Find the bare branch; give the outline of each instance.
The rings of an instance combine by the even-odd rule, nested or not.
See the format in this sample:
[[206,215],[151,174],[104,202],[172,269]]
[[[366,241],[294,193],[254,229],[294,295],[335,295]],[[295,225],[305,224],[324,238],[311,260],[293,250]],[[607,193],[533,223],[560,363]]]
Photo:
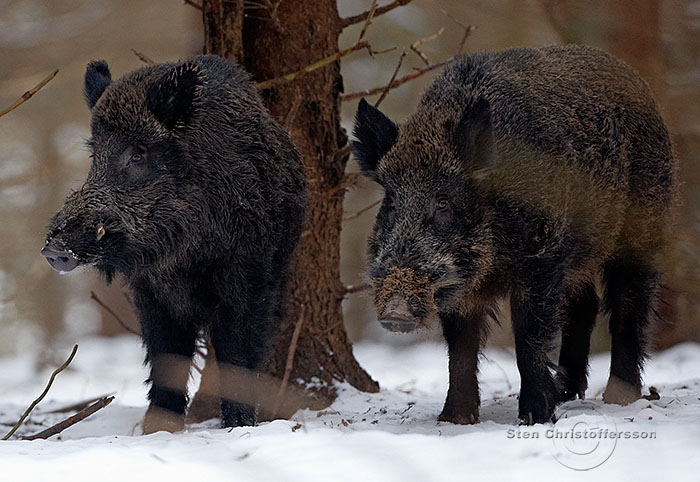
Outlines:
[[89,406],[84,408],[74,415],[36,434],[26,437],[26,440],[48,439],[50,437],[57,434],[83,420],[108,405],[114,400],[115,396],[108,396],[100,399],[96,402]]
[[358,218],[359,217],[364,213],[368,211],[379,204],[383,201],[380,199],[365,207],[361,209],[355,213],[347,216],[343,218],[343,221],[347,221]]
[[301,304],[299,317],[297,322],[291,339],[287,357],[284,375],[272,409],[271,416],[272,420],[276,416],[282,403],[288,383],[290,375],[292,370],[295,353],[304,318],[305,307]]
[[357,43],[361,43],[364,39],[367,30],[374,16],[377,5],[377,0],[373,0],[370,8],[365,22],[360,33]]
[[302,100],[302,96],[299,88],[297,88],[295,92],[293,103],[286,117],[284,125],[286,131],[290,132],[292,127],[298,110],[301,104]]
[[137,335],[141,337],[141,334],[128,326],[123,322],[119,316],[96,295],[94,291],[91,291],[91,299],[93,299],[110,314],[114,317],[119,324],[127,331]]
[[437,33],[427,37],[418,40],[411,44],[410,49],[416,53],[426,65],[430,65],[430,62],[426,55],[417,48],[423,44],[436,39],[444,33],[445,29],[443,26]]
[[17,100],[12,104],[6,108],[0,111],[0,118],[18,107],[29,99],[38,91],[42,88],[56,76],[59,70],[57,68],[34,87],[27,91]]
[[364,176],[360,173],[347,173],[338,185],[332,188],[327,191],[327,195],[331,196],[339,191],[355,185]]
[[[376,8],[376,9],[373,13],[373,17],[375,18],[386,13],[393,10],[398,7],[407,5],[412,0],[396,0],[391,3],[385,6]],[[366,20],[370,15],[371,11],[367,11],[360,14],[350,17],[345,18],[341,20],[341,24],[343,28]]]
[[396,67],[385,89],[380,96],[374,105],[375,108],[378,108],[388,94],[391,86],[396,79],[398,73],[402,65],[404,59],[406,55],[406,52],[404,48],[400,57]]
[[263,90],[274,86],[283,83],[293,80],[302,75],[322,67],[339,60],[343,57],[349,54],[364,48],[369,48],[369,43],[365,41],[362,41],[346,49],[337,52],[325,58],[311,64],[297,71],[278,77],[257,83],[256,85],[258,89]]
[[154,64],[155,62],[144,54],[132,48],[131,51],[143,62],[147,64]]
[[383,50],[374,50],[364,38],[373,17],[376,6],[376,0],[373,0],[372,7],[369,12],[357,42],[353,46],[337,52],[325,58],[311,64],[297,71],[278,77],[259,82],[256,85],[259,90],[263,90],[295,79],[300,76],[337,61],[349,54],[362,49],[366,48],[370,56],[387,53],[395,50],[395,47]]
[[198,3],[193,0],[184,0],[184,4],[187,5],[189,5],[201,11],[202,9],[202,5]]
[[67,360],[52,373],[48,382],[44,390],[38,398],[34,400],[14,426],[1,440],[8,440],[16,431],[33,410],[44,398],[50,389],[57,375],[65,369],[72,361],[78,349],[77,343],[73,348],[71,353]]
[[94,397],[77,402],[72,404],[48,411],[42,411],[42,413],[49,414],[59,413],[63,413],[81,410],[93,403],[101,399],[114,395],[114,393],[109,393],[103,395]]
[[370,285],[366,283],[362,283],[364,284],[350,285],[346,286],[344,291],[343,294],[344,295],[361,292],[369,289]]
[[342,101],[346,101],[377,94],[385,91],[386,90],[392,90],[402,85],[427,73],[440,68],[456,60],[456,57],[452,57],[444,61],[432,64],[419,69],[411,73],[399,78],[388,84],[378,87],[355,92],[341,94],[340,97]]
[[[358,98],[373,95],[380,93],[385,97],[389,91],[394,89],[429,72],[433,71],[453,62],[458,59],[462,52],[469,36],[477,27],[473,26],[466,26],[450,17],[456,23],[464,29],[464,34],[459,46],[459,48],[454,56],[441,62],[429,64],[411,73],[397,79],[394,79],[387,84],[383,86],[350,93],[344,93],[340,95],[342,101],[352,100]],[[418,51],[416,47],[441,35],[444,29],[441,29],[438,33],[420,40],[411,45],[411,49],[417,53],[425,63],[427,59],[422,52]],[[449,16],[446,11],[442,12]]]

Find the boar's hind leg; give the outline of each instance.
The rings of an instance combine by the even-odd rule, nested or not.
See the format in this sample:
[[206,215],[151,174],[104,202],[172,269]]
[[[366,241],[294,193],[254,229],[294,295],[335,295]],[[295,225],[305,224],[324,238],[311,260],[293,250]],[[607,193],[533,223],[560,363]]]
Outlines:
[[446,421],[458,424],[472,424],[478,422],[479,414],[479,393],[477,377],[478,354],[481,345],[484,321],[483,314],[466,316],[454,313],[440,315],[444,336],[448,346],[449,366],[449,385],[448,392],[444,407],[438,418],[439,421]]
[[256,413],[253,404],[257,387],[251,386],[255,381],[253,374],[261,365],[269,342],[271,319],[270,300],[276,298],[262,292],[259,296],[250,298],[243,306],[235,310],[231,308],[221,308],[212,333],[211,340],[215,350],[217,361],[220,365],[222,398],[221,403],[222,427],[252,426],[256,424]]
[[557,312],[557,290],[544,288],[540,294],[536,288],[531,288],[523,293],[513,294],[511,298],[511,312],[515,342],[517,363],[521,378],[521,385],[519,401],[519,419],[522,424],[545,423],[552,419],[559,394],[554,378],[550,371],[551,363],[547,357],[558,329]]
[[187,403],[186,387],[189,376],[191,359],[193,355],[197,333],[193,328],[182,326],[169,317],[164,307],[149,302],[137,294],[135,300],[140,312],[142,331],[147,351],[147,359],[151,366],[151,374],[149,379],[152,384],[148,394],[150,405],[145,417],[143,429],[144,433],[151,433],[161,430],[172,432],[184,429],[184,415]]
[[588,283],[582,288],[567,296],[564,324],[562,328],[562,339],[559,360],[559,372],[557,376],[557,380],[560,387],[560,401],[567,401],[578,397],[583,400],[587,386],[587,376],[590,339],[599,307],[599,301],[593,283]]
[[605,282],[605,307],[610,315],[609,325],[611,336],[611,362],[610,377],[602,398],[606,403],[627,404],[639,399],[641,395],[641,371],[644,355],[645,332],[653,313],[653,300],[657,288],[658,274],[655,270],[643,264],[616,259],[607,263],[604,270]]

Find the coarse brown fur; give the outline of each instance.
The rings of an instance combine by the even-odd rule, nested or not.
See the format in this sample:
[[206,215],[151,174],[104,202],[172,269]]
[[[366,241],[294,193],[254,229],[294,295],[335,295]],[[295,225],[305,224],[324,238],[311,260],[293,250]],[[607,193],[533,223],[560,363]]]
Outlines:
[[[486,330],[484,320],[501,297],[510,297],[521,386],[519,417],[525,424],[550,420],[557,402],[585,394],[590,333],[600,304],[593,284],[602,276],[605,286],[605,309],[609,313],[612,342],[611,378],[604,396],[605,402],[627,403],[639,397],[644,346],[659,276],[659,254],[663,247],[677,195],[676,166],[667,130],[647,85],[633,69],[609,54],[587,47],[572,45],[537,49],[517,49],[468,55],[451,65],[426,89],[415,113],[399,126],[363,101],[356,116],[353,150],[363,172],[382,186],[386,194],[368,245],[370,277],[380,300],[402,293],[382,282],[392,270],[401,269],[427,279],[425,288],[436,286],[434,299],[405,315],[420,317],[434,305],[442,322],[450,357],[450,388],[441,419],[464,423],[478,420],[478,389],[476,383],[476,353]],[[557,379],[552,377],[547,354],[558,331],[563,332]]]

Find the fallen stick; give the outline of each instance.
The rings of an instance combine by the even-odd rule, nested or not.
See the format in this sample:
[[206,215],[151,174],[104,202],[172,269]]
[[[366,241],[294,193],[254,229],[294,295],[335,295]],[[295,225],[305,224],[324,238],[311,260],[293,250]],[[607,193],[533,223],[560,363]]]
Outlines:
[[110,393],[102,395],[83,400],[72,404],[48,411],[43,411],[40,413],[47,414],[64,413],[69,412],[78,411],[83,409],[89,405],[101,399],[114,395],[114,393]]
[[37,405],[41,402],[48,392],[51,387],[56,376],[70,364],[74,357],[79,346],[76,344],[67,360],[53,372],[44,390],[40,396],[32,402],[32,403],[13,427],[1,440],[8,440],[16,431]]
[[38,433],[25,438],[27,440],[47,439],[52,436],[57,434],[83,420],[111,403],[115,397],[113,396],[109,396],[101,398],[101,399],[89,406],[84,408],[74,415]]

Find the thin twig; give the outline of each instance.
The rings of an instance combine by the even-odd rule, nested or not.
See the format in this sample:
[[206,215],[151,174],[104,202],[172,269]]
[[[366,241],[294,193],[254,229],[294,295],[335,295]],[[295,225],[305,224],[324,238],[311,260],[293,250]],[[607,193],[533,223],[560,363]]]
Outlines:
[[271,414],[272,420],[276,416],[282,403],[292,369],[295,354],[299,336],[304,319],[305,306],[301,304],[300,313],[291,339],[286,362],[285,370],[273,407]]
[[341,190],[354,186],[364,176],[358,172],[356,173],[350,173],[346,174],[338,185],[328,190],[326,194],[329,196],[331,196]]
[[353,285],[349,285],[345,287],[343,294],[344,295],[360,292],[370,289],[370,285],[366,283],[362,283],[362,284]]
[[417,48],[421,45],[436,39],[444,33],[445,29],[443,26],[437,33],[427,37],[418,40],[411,44],[410,49],[417,54],[426,65],[430,65],[430,62],[427,56],[421,51]]
[[279,84],[293,80],[300,76],[337,61],[349,54],[362,49],[366,48],[370,55],[382,54],[394,51],[396,47],[378,51],[373,49],[364,37],[373,17],[376,6],[376,0],[373,0],[373,3],[357,42],[352,46],[346,49],[336,52],[325,58],[308,65],[297,71],[278,77],[259,82],[256,85],[259,90],[263,90]]
[[[388,84],[378,87],[355,92],[340,94],[341,101],[346,101],[355,99],[380,93],[384,96],[390,91],[398,87],[427,73],[440,68],[453,62],[459,58],[464,48],[464,46],[471,32],[478,27],[472,26],[466,26],[449,17],[464,29],[464,34],[459,45],[459,48],[454,56],[441,62],[430,64],[418,69],[411,73],[397,79],[392,80]],[[431,40],[442,33],[442,29],[437,34],[418,41],[411,46],[415,52],[414,46],[427,41]],[[422,52],[417,52],[425,62],[426,59]],[[448,14],[443,9],[443,13]]]
[[192,0],[184,0],[184,4],[187,5],[189,5],[199,10],[202,10],[202,5]]
[[110,314],[114,317],[119,324],[127,331],[137,335],[141,337],[141,334],[128,326],[121,319],[116,313],[99,298],[94,291],[91,291],[91,299],[93,299]]
[[357,43],[361,43],[364,39],[367,30],[374,16],[377,5],[377,0],[373,0],[370,8],[365,22],[361,30]]
[[[376,10],[373,15],[374,18],[384,14],[398,7],[404,6],[411,2],[411,0],[396,0],[391,3],[385,6],[376,8]],[[342,19],[341,24],[342,28],[364,21],[369,17],[371,11],[366,11],[360,14]]]
[[343,57],[358,50],[369,47],[369,42],[363,41],[345,49],[337,52],[325,58],[311,64],[297,71],[278,77],[259,82],[256,85],[259,90],[263,90],[279,84],[293,80],[301,75],[305,74],[339,60]]
[[334,155],[334,163],[336,163],[340,162],[344,158],[349,155],[351,151],[351,147],[350,143],[346,143],[342,148],[338,149]]
[[427,73],[440,68],[455,61],[457,57],[452,57],[447,60],[429,65],[419,69],[411,73],[399,78],[388,84],[378,87],[350,93],[341,94],[340,97],[342,101],[346,101],[377,94],[385,91],[386,90],[392,90],[402,85]]
[[382,199],[379,199],[371,204],[348,216],[344,217],[342,221],[347,221],[358,218],[360,216],[374,207],[378,205],[382,202]]
[[154,64],[155,62],[150,58],[144,54],[132,48],[131,51],[143,62],[147,64]]
[[38,398],[34,400],[14,426],[1,440],[8,440],[22,424],[36,406],[41,402],[48,392],[51,387],[56,376],[66,368],[72,361],[78,349],[77,343],[73,348],[71,353],[67,360],[53,372],[44,390]]
[[378,108],[390,91],[390,87],[396,79],[398,73],[402,65],[404,59],[406,55],[406,50],[404,49],[400,57],[396,67],[388,83],[386,89],[382,93],[374,105],[375,108]]
[[76,411],[81,410],[93,403],[101,399],[114,395],[114,393],[110,393],[99,396],[93,397],[88,399],[55,409],[48,411],[40,412],[46,414],[63,413]]
[[299,88],[297,88],[295,92],[294,100],[286,117],[284,125],[286,131],[290,132],[302,101],[302,96]]
[[59,71],[60,70],[56,69],[46,77],[34,87],[24,93],[19,99],[9,106],[0,112],[0,118],[18,107],[29,99],[38,91],[42,88],[56,76]]
[[114,400],[115,396],[108,396],[100,399],[96,402],[89,406],[84,408],[74,415],[38,433],[27,437],[26,440],[48,439],[50,437],[57,434],[83,420],[108,405]]

